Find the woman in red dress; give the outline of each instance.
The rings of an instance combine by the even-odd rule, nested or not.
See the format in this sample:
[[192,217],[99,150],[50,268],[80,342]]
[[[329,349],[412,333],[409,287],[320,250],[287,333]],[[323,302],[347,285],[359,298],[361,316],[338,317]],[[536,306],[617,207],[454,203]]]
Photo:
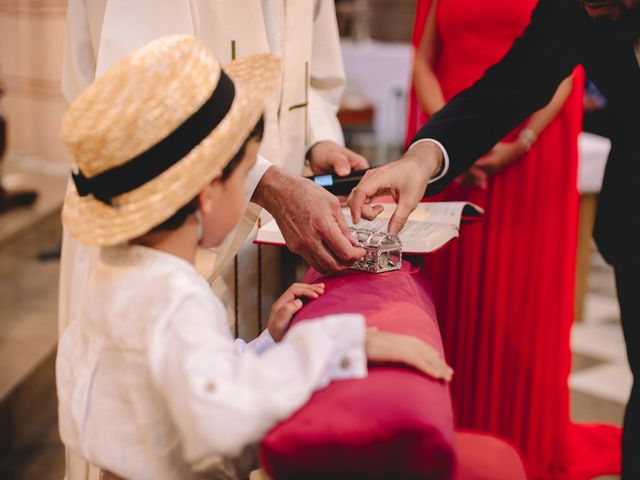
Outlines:
[[[595,426],[577,429],[570,424],[568,378],[571,360],[569,335],[574,313],[574,282],[578,219],[577,162],[577,136],[581,129],[583,72],[577,71],[560,85],[548,106],[536,112],[433,201],[466,200],[486,208],[484,221],[465,226],[461,240],[426,259],[449,362],[457,372],[451,390],[459,427],[486,430],[511,440],[522,450],[532,478],[590,478],[594,475],[619,471],[619,429]],[[489,66],[500,60],[527,25],[537,0],[419,0],[413,39],[415,48],[414,81],[408,123],[408,142],[427,119],[456,94],[475,83]]]

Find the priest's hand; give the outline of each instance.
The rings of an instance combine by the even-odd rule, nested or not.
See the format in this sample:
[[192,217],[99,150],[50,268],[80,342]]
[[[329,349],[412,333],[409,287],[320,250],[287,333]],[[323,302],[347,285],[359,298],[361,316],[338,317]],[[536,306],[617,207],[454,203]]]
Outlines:
[[348,199],[354,225],[360,222],[361,218],[371,220],[378,216],[384,209],[381,205],[370,205],[376,197],[383,195],[391,195],[397,204],[396,208],[389,222],[388,231],[397,234],[404,226],[409,216],[415,209],[423,197],[429,181],[442,168],[443,158],[442,153],[438,146],[430,142],[423,142],[414,146],[399,159],[381,167],[368,171],[357,186],[352,191]]
[[365,254],[364,249],[354,246],[356,242],[350,235],[337,198],[309,180],[292,175],[276,167],[270,167],[263,176],[253,195],[252,201],[266,209],[276,220],[290,250],[302,256],[313,268],[322,273],[330,273],[348,268],[357,260],[361,259]]
[[314,174],[322,174],[335,172],[339,176],[346,176],[353,170],[360,170],[367,169],[369,165],[366,159],[362,156],[332,141],[321,141],[312,146],[309,152],[308,157],[311,169]]

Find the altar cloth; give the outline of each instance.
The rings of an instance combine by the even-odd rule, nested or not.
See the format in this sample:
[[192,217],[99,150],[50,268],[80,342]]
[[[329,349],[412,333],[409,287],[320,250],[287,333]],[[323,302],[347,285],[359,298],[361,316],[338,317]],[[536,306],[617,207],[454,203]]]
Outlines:
[[[313,395],[309,402],[291,417],[274,428],[262,441],[260,457],[263,467],[274,479],[283,480],[293,478],[354,478],[363,479],[386,478],[451,478],[455,469],[455,436],[450,396],[447,385],[407,367],[396,365],[370,364],[367,379],[336,382]],[[442,352],[443,348],[429,286],[422,268],[404,260],[401,270],[378,275],[350,270],[326,277],[312,270],[307,272],[304,281],[308,283],[323,282],[326,286],[325,292],[319,299],[308,302],[296,316],[292,324],[334,313],[360,313],[366,317],[367,324],[385,331],[415,335]]]

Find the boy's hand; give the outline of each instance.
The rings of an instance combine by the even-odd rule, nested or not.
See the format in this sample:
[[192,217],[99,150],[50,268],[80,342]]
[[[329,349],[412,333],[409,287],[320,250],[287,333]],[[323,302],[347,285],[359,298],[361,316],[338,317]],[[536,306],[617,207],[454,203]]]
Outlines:
[[271,336],[275,342],[279,342],[283,337],[287,330],[290,322],[293,316],[304,304],[298,297],[304,297],[313,299],[317,298],[323,293],[325,288],[324,284],[309,284],[295,283],[284,292],[284,293],[272,306],[268,322],[268,329]]
[[372,361],[383,362],[403,363],[437,379],[441,379],[446,382],[450,382],[453,375],[453,369],[447,365],[441,355],[436,349],[415,337],[408,335],[397,334],[388,332],[382,332],[372,328],[367,331],[366,344],[367,358]]

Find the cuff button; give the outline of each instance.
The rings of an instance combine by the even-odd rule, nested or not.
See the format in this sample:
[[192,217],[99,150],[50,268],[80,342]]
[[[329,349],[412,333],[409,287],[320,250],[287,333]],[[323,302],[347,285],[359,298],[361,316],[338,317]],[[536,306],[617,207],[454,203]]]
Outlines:
[[346,370],[347,369],[351,366],[351,362],[349,358],[345,357],[343,357],[340,363],[340,366],[341,368]]

